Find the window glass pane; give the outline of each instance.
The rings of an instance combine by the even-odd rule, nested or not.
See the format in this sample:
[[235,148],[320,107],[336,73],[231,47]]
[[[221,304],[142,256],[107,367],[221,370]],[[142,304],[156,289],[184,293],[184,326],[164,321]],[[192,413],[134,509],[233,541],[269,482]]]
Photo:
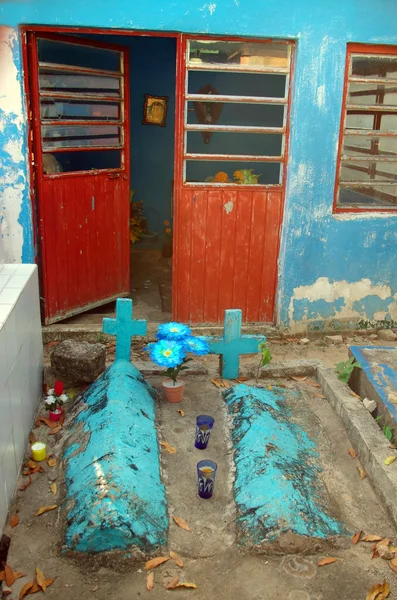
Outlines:
[[356,76],[370,78],[397,78],[397,56],[388,56],[366,55],[364,56],[353,56],[351,62],[351,75]]
[[120,71],[120,61],[121,53],[117,51],[106,49],[51,40],[42,38],[37,40],[38,48],[38,57],[40,62],[59,64],[103,70],[116,71]]
[[343,145],[343,155],[348,156],[366,156],[370,155],[389,156],[397,155],[397,137],[369,137],[354,135],[345,135]]
[[96,169],[115,169],[121,167],[121,150],[83,151],[78,152],[72,151],[48,153],[43,153],[43,173],[50,174],[66,172],[75,172]]
[[345,207],[352,206],[359,206],[364,208],[385,207],[397,207],[397,185],[387,186],[376,185],[359,188],[340,187],[339,193],[338,204]]
[[387,162],[365,161],[356,162],[354,161],[342,162],[340,174],[340,181],[361,181],[378,180],[387,182],[390,181],[397,181],[397,162]]
[[282,156],[283,135],[279,134],[254,134],[250,133],[208,132],[187,132],[187,153],[194,153],[217,154],[246,154],[258,156]]
[[40,103],[41,105],[41,119],[60,120],[80,119],[95,120],[120,120],[120,104],[117,102],[108,102],[64,99],[60,98],[42,98]]
[[42,133],[43,149],[57,148],[62,147],[72,147],[76,148],[83,147],[116,146],[120,145],[120,128],[116,126],[83,126],[42,126]]
[[372,113],[353,114],[349,111],[347,111],[346,121],[345,125],[346,129],[354,129],[382,131],[397,131],[397,109],[396,114]]
[[250,104],[234,103],[196,102],[188,102],[187,121],[190,124],[207,124],[251,126],[278,127],[283,127],[285,106],[281,105]]
[[121,81],[119,77],[110,77],[102,75],[95,75],[84,73],[74,73],[48,68],[40,68],[39,73],[39,81],[40,91],[64,92],[69,93],[71,92],[103,94],[107,96],[120,96],[120,85]]
[[251,73],[230,73],[210,71],[190,71],[188,74],[188,94],[207,94],[210,88],[212,94],[247,96],[261,97],[284,98],[286,95],[286,75],[265,74]]
[[347,101],[348,104],[365,105],[382,105],[397,106],[397,80],[396,85],[382,84],[358,83],[349,83]]
[[289,47],[287,44],[275,43],[263,43],[216,41],[207,40],[203,41],[197,40],[190,40],[188,53],[189,63],[197,65],[204,64],[223,65],[227,66],[240,65],[271,67],[288,67],[289,59]]
[[205,183],[203,182],[213,183],[234,184],[239,183],[268,185],[273,184],[279,184],[281,175],[281,163],[255,163],[232,161],[233,162],[221,161],[186,161],[186,182]]

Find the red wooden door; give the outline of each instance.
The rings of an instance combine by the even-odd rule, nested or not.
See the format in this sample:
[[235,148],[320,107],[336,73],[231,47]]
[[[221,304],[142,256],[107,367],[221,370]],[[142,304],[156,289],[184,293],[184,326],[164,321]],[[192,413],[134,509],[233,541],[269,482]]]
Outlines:
[[218,323],[223,320],[225,308],[241,308],[244,322],[272,322],[275,318],[275,301],[277,282],[277,267],[285,190],[291,69],[293,45],[285,42],[234,40],[218,40],[195,37],[181,40],[178,65],[179,100],[177,107],[175,194],[173,309],[175,319],[192,323]]
[[30,82],[34,137],[34,174],[36,182],[39,248],[45,324],[51,323],[129,294],[130,290],[129,261],[129,206],[130,202],[129,179],[128,78],[127,57],[123,49],[73,38],[33,33],[29,40],[30,62]]

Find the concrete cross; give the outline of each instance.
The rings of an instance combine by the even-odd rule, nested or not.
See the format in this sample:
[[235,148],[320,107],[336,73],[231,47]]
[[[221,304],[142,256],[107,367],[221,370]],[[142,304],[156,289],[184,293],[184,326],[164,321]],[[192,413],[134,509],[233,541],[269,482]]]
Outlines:
[[237,379],[239,375],[239,355],[246,354],[253,354],[258,352],[259,344],[266,341],[266,337],[262,335],[241,335],[242,311],[239,309],[225,310],[224,327],[224,335],[220,338],[207,338],[212,353],[218,354],[222,355],[221,364],[222,377],[226,379]]
[[116,318],[103,318],[102,330],[104,333],[116,336],[116,361],[121,359],[130,361],[131,341],[131,337],[138,335],[146,335],[147,329],[147,320],[132,320],[132,300],[119,298],[116,302]]

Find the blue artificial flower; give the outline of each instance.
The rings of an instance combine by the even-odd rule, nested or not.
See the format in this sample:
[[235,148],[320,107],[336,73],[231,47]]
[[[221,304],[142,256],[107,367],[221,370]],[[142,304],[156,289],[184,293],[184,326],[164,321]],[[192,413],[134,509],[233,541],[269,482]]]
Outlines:
[[185,351],[182,344],[171,340],[161,340],[151,345],[148,349],[151,359],[158,365],[167,368],[173,368],[181,364],[185,356]]
[[170,322],[165,324],[161,324],[158,328],[156,336],[158,339],[177,340],[184,340],[186,337],[191,335],[191,329],[186,325],[175,322]]
[[207,354],[211,351],[207,342],[204,338],[189,336],[183,340],[183,344],[186,352],[190,352],[196,355],[202,356]]

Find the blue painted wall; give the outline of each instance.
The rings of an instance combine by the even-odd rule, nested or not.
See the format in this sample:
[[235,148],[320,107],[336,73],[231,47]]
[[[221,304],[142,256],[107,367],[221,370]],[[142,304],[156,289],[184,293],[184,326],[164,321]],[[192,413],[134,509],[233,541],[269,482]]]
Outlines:
[[322,3],[311,0],[245,0],[227,0],[193,4],[188,0],[166,5],[159,0],[132,6],[127,0],[110,3],[106,0],[83,3],[73,0],[61,5],[48,0],[22,1],[1,3],[0,18],[3,23],[13,26],[23,23],[88,26],[154,30],[296,39],[297,48],[293,87],[289,171],[279,269],[278,300],[278,320],[282,324],[298,328],[305,323],[310,327],[323,327],[325,318],[336,326],[342,320],[397,318],[397,271],[394,266],[397,234],[397,216],[368,215],[338,217],[332,214],[332,207],[346,49],[346,42],[397,44],[397,8],[393,0],[337,0],[332,3]]

